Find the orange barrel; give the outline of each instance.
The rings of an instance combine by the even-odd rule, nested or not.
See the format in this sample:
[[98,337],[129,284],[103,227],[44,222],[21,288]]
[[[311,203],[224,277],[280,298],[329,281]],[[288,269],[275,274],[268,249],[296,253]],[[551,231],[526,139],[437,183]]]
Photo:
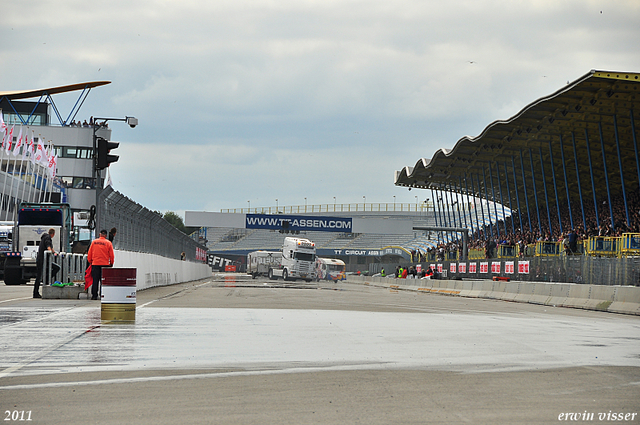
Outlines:
[[101,319],[112,321],[135,321],[136,297],[136,268],[115,268],[103,267],[102,273]]

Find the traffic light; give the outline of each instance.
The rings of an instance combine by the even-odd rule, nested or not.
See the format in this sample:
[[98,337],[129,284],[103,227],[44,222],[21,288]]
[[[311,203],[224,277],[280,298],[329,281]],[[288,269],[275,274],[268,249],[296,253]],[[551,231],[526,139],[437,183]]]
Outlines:
[[98,136],[97,141],[97,169],[100,170],[107,168],[112,162],[118,162],[119,156],[110,154],[110,150],[118,148],[119,144],[118,142],[112,142]]

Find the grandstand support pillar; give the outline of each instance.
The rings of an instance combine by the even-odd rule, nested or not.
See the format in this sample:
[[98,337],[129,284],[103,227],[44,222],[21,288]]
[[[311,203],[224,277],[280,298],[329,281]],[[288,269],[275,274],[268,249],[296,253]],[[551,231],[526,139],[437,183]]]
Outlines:
[[627,226],[631,226],[629,215],[629,209],[627,204],[627,200],[625,187],[622,162],[620,149],[619,136],[617,122],[617,115],[615,114],[613,115],[614,121],[614,131],[618,156],[618,160],[620,171],[621,182],[623,197],[625,208]]
[[434,226],[436,227],[426,226],[418,226],[413,228],[413,230],[426,231],[431,231],[451,233],[462,233],[463,237],[463,241],[461,261],[466,261],[468,258],[468,250],[469,230],[468,228],[446,227],[442,227]]
[[490,207],[488,203],[489,201],[487,189],[486,179],[486,175],[484,166],[482,167],[483,173],[483,177],[485,194],[485,198],[487,201],[487,205],[488,209],[487,213],[489,220],[489,237],[492,238],[493,236],[493,225],[491,216],[490,212]]
[[478,237],[482,237],[484,240],[484,220],[481,225],[480,222],[478,214],[478,210],[476,202],[477,198],[478,199],[482,200],[480,196],[476,196],[475,188],[474,185],[473,174],[470,174],[471,182],[471,191],[474,197],[474,208],[476,219],[476,227],[478,235]]
[[604,170],[606,186],[607,188],[607,192],[608,204],[610,213],[611,225],[612,231],[615,231],[615,224],[612,207],[611,200],[610,189],[608,175],[606,160],[605,152],[604,141],[601,122],[598,123],[601,144],[602,154]]
[[503,163],[505,175],[506,189],[506,190],[509,201],[509,208],[511,212],[510,217],[511,217],[511,221],[512,233],[515,234],[515,227],[513,213],[512,199],[510,190],[509,181],[509,175],[507,166],[506,161]]
[[[500,197],[501,201],[503,216],[503,222],[505,233],[505,238],[507,234],[507,232],[506,213],[504,203],[503,193],[502,191],[500,179],[499,164],[500,163],[496,162],[496,170],[498,182],[499,190]],[[506,176],[506,170],[505,172],[505,178]],[[512,222],[513,224],[513,219]]]
[[638,179],[638,184],[640,188],[640,162],[638,152],[637,140],[635,132],[634,116],[633,109],[630,109],[630,122],[631,126],[632,138],[633,141],[636,160],[636,165],[639,181]]
[[[432,187],[431,190],[431,194],[432,198],[434,207],[434,219],[437,227],[439,225],[438,220],[439,219],[438,214],[439,207],[437,199],[435,195],[434,196],[434,191]],[[436,232],[436,237],[438,237],[438,236]]]
[[523,185],[525,199],[526,203],[528,220],[529,226],[529,231],[531,232],[533,231],[533,227],[531,221],[531,210],[529,206],[529,200],[527,192],[527,187],[525,175],[524,164],[522,149],[520,149],[521,171],[522,171]]
[[531,148],[529,148],[530,163],[531,167],[534,195],[536,206],[537,215],[538,223],[539,235],[542,236],[541,222],[540,217],[539,203],[538,200],[535,175],[535,169],[534,171],[533,161],[532,157],[533,157]]
[[521,209],[519,195],[518,186],[516,176],[515,165],[515,161],[513,156],[511,156],[512,164],[512,170],[514,181],[514,187],[515,187],[517,206],[521,233],[522,232],[524,231],[521,214],[522,216]]
[[552,177],[554,185],[555,196],[556,200],[557,213],[558,217],[561,235],[564,231],[563,230],[561,218],[560,207],[558,193],[556,177],[555,170],[555,165],[553,159],[552,144],[550,139],[549,142],[550,160],[552,172]]
[[[455,212],[459,213],[458,214],[458,225],[462,227],[462,221],[460,211],[460,206],[458,194],[458,193],[457,189],[455,192],[456,198],[454,203],[452,199],[452,208],[454,216],[454,223],[456,218],[455,216]],[[449,192],[451,193],[452,198],[453,198],[454,191]],[[449,188],[451,189],[451,184],[449,184]],[[455,204],[455,208],[454,210],[454,206]]]
[[545,197],[545,201],[546,205],[548,222],[549,228],[549,234],[551,237],[552,233],[552,226],[551,221],[549,204],[549,200],[546,182],[546,178],[544,168],[544,163],[542,155],[541,147],[539,147],[539,154],[542,176],[543,186]]
[[[480,188],[480,182],[479,177],[477,174],[476,177],[478,181],[478,190],[480,202],[481,215],[483,220],[482,221],[482,229],[483,237],[486,241],[488,238],[486,230],[486,223],[484,214],[482,194]],[[472,182],[473,184],[473,180],[472,178]]]
[[567,172],[566,167],[564,151],[563,144],[563,138],[561,133],[560,136],[560,144],[561,158],[564,176],[565,186],[566,191],[568,208],[569,212],[570,224],[572,230],[574,229],[574,225],[572,215],[571,203],[570,198],[570,194],[568,184]]
[[[444,195],[444,208],[446,211],[447,223],[445,224],[449,227],[455,227],[452,224],[451,215],[449,207],[449,202],[446,188],[446,184],[445,184],[443,193]],[[446,242],[450,242],[450,238],[447,234]]]
[[596,218],[596,222],[598,229],[600,226],[598,212],[597,201],[597,197],[596,193],[595,186],[591,156],[590,146],[587,128],[585,128],[585,138],[586,140],[588,157],[592,188],[593,197],[594,201],[594,207]]
[[583,226],[585,233],[587,232],[585,215],[583,198],[582,194],[580,178],[578,161],[576,144],[575,140],[575,136],[573,132],[571,132],[574,155],[574,158],[576,170],[576,174],[578,187],[579,196],[581,207]]
[[[464,223],[465,227],[469,227],[467,223],[467,216],[464,210],[464,206],[468,204],[468,202],[463,202],[462,205],[462,214],[464,219]],[[462,191],[462,179],[460,175],[459,178],[459,182],[460,192],[463,192]],[[461,199],[464,199],[464,197],[461,193]],[[468,192],[468,190],[465,190],[465,192]],[[468,197],[467,195],[467,199],[468,201]]]
[[[496,198],[493,181],[492,174],[492,167],[491,162],[488,163],[489,167],[489,173],[491,185],[492,193],[492,198],[494,205],[494,210],[496,222],[496,235],[499,239],[499,224],[497,208],[496,202]],[[505,235],[506,233],[506,223],[505,225]]]
[[[464,178],[465,183],[466,199],[466,204],[469,205],[469,192],[467,178],[466,173],[465,175],[465,180]],[[471,228],[472,236],[475,232],[473,222],[471,214],[471,209],[470,207],[468,208],[469,214],[469,223]],[[476,213],[476,219],[477,217],[477,210],[475,207],[474,209]],[[474,208],[475,206],[475,197],[474,199]]]

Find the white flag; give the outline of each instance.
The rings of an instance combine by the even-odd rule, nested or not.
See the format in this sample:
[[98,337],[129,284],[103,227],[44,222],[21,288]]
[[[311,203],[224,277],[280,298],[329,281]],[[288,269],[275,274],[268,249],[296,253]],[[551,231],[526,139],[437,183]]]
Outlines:
[[13,133],[15,125],[14,124],[9,132],[8,132],[4,146],[6,150],[7,155],[8,154],[10,153],[13,142]]
[[20,149],[23,145],[22,127],[21,125],[19,135],[15,146],[13,149],[13,155],[14,157],[17,156],[20,150]]
[[45,148],[44,147],[42,138],[39,138],[38,144],[35,153],[34,160],[36,164],[40,164],[42,163],[45,152]]
[[30,159],[33,165],[35,165],[36,164],[34,146],[33,131],[29,142],[27,146],[27,149],[29,153]]

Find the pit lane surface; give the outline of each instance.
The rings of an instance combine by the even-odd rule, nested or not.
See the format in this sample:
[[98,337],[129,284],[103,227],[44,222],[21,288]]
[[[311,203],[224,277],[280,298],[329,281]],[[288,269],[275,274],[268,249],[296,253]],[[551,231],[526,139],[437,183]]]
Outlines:
[[344,283],[311,285],[245,279],[239,276],[221,276],[212,279],[139,292],[135,323],[101,323],[99,302],[84,300],[34,300],[29,298],[32,288],[0,286],[0,406],[3,412],[30,412],[33,423],[509,423],[556,423],[561,413],[640,412],[640,320],[634,317],[595,312],[398,291]]

